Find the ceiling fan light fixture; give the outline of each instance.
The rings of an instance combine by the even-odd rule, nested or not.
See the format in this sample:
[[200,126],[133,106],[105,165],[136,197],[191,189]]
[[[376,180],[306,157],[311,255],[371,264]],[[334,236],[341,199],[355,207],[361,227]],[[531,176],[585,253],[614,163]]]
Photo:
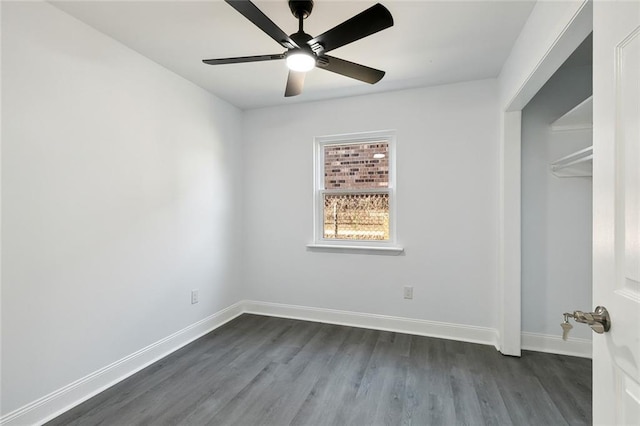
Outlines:
[[306,72],[312,70],[316,64],[316,60],[314,56],[310,53],[302,51],[295,51],[295,52],[288,54],[286,58],[286,63],[288,68],[293,71],[302,72]]

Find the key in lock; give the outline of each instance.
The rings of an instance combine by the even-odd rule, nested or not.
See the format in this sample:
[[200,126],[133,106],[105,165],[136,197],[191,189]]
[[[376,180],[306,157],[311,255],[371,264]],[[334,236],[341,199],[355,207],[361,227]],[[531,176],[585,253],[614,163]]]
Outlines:
[[563,313],[564,320],[561,326],[563,331],[562,340],[567,340],[569,331],[573,328],[569,321],[570,318],[579,323],[583,323],[589,325],[592,329],[594,331],[599,334],[609,331],[611,324],[611,320],[608,311],[603,306],[597,306],[594,312],[575,311],[572,313]]

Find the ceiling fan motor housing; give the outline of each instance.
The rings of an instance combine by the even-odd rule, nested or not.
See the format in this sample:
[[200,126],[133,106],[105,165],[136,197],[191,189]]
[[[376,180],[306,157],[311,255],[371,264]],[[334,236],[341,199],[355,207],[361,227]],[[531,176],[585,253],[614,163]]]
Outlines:
[[313,4],[314,4],[313,0],[289,0],[289,6],[292,13],[297,19],[306,19],[310,15],[313,8]]
[[290,35],[291,38],[301,49],[311,51],[311,47],[306,43],[313,38],[312,37],[312,36],[302,31],[298,32]]

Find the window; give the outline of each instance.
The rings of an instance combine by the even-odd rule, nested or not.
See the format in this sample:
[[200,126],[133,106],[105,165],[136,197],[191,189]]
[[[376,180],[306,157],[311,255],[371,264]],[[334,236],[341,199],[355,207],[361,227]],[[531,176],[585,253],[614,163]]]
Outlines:
[[347,135],[317,137],[315,141],[315,156],[314,243],[311,247],[363,248],[399,251],[395,244],[395,134],[389,131]]

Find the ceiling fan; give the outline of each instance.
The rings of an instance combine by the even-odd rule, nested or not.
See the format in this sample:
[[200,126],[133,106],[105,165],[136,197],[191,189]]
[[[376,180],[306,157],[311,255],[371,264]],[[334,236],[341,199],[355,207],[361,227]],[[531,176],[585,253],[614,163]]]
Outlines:
[[299,21],[299,31],[288,36],[249,0],[224,0],[231,6],[282,46],[288,51],[278,54],[262,55],[202,60],[206,64],[213,65],[286,59],[289,72],[285,93],[285,97],[296,96],[302,92],[306,72],[316,67],[372,84],[376,83],[385,75],[383,71],[334,57],[325,53],[392,26],[393,19],[389,11],[379,3],[318,36],[313,37],[303,31],[303,20],[310,15],[314,4],[313,0],[288,0],[291,12]]

